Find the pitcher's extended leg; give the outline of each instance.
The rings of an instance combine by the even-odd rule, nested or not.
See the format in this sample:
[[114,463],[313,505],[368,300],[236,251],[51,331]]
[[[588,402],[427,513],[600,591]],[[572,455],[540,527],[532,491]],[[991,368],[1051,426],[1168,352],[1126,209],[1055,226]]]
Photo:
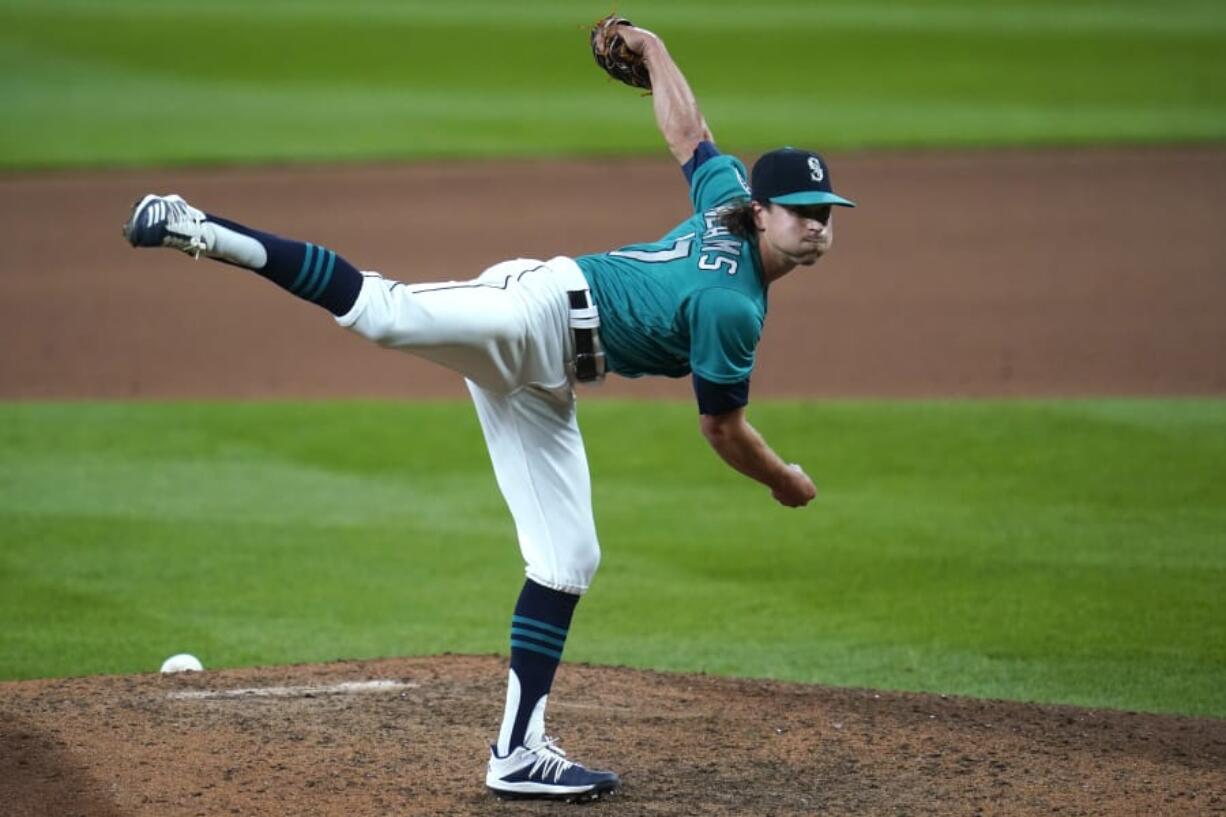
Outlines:
[[329,310],[343,326],[372,341],[429,359],[495,390],[509,392],[529,381],[553,388],[565,386],[566,374],[562,364],[566,315],[565,293],[559,290],[551,270],[539,261],[517,260],[495,265],[474,281],[408,284],[359,270],[329,248],[270,234],[198,209],[176,195],[147,195],[136,203],[123,231],[132,246],[168,247],[249,269],[297,296]]
[[165,246],[181,250],[197,257],[201,255],[251,270],[297,296],[322,307],[337,316],[346,314],[356,301],[363,279],[359,270],[331,250],[314,244],[279,237],[203,212],[176,195],[161,196],[149,194],[137,202],[123,230],[129,242],[138,247]]

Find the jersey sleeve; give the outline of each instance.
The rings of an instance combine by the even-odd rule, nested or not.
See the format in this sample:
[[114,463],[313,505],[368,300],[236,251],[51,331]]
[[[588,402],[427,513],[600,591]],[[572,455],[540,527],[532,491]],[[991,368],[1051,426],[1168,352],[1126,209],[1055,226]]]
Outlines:
[[695,212],[701,213],[737,199],[746,199],[750,197],[750,190],[744,165],[736,157],[725,154],[721,154],[702,162],[694,172],[691,181],[690,196]]
[[697,145],[691,158],[681,166],[682,172],[688,184],[692,182],[694,173],[703,163],[717,156],[721,155],[717,147],[710,140],[704,140]]
[[694,391],[700,413],[704,415],[721,415],[746,406],[748,402],[750,381],[748,379],[730,384],[718,384],[707,381],[695,373],[692,377]]
[[741,293],[731,289],[712,287],[699,292],[689,299],[687,316],[690,332],[690,364],[692,372],[703,380],[715,384],[731,384],[747,381],[754,366],[756,349],[763,327],[763,317],[751,300]]

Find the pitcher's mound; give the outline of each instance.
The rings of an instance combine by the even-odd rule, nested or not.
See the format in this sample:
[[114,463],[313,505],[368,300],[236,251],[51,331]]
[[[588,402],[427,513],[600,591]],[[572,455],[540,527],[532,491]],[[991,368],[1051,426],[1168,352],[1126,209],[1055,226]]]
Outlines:
[[[622,774],[623,790],[589,807],[594,811],[655,815],[1226,814],[1226,721],[1136,714],[563,664],[550,705],[549,728],[574,759]],[[0,685],[0,802],[6,815],[338,815],[558,814],[564,804],[497,802],[483,788],[487,746],[501,718],[506,662],[498,657],[445,656],[308,666],[21,682]]]

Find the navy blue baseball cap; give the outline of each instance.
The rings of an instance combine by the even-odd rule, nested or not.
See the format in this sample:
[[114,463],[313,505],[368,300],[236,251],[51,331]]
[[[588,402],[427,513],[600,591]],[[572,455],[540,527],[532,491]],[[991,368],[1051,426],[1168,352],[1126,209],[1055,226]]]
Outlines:
[[825,160],[817,153],[789,147],[785,147],[762,155],[753,166],[751,177],[752,198],[760,202],[769,202],[787,205],[832,205],[855,207],[853,202],[832,192],[831,176]]

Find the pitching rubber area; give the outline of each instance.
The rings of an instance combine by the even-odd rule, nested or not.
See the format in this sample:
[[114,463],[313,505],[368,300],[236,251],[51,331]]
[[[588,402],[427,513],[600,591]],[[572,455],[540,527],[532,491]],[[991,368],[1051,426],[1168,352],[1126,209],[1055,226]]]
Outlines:
[[381,693],[418,687],[415,683],[386,680],[344,682],[328,685],[282,686],[223,689],[209,689],[173,691],[167,694],[167,698],[173,700],[221,700],[251,698],[307,698],[332,695],[355,695],[369,693]]

